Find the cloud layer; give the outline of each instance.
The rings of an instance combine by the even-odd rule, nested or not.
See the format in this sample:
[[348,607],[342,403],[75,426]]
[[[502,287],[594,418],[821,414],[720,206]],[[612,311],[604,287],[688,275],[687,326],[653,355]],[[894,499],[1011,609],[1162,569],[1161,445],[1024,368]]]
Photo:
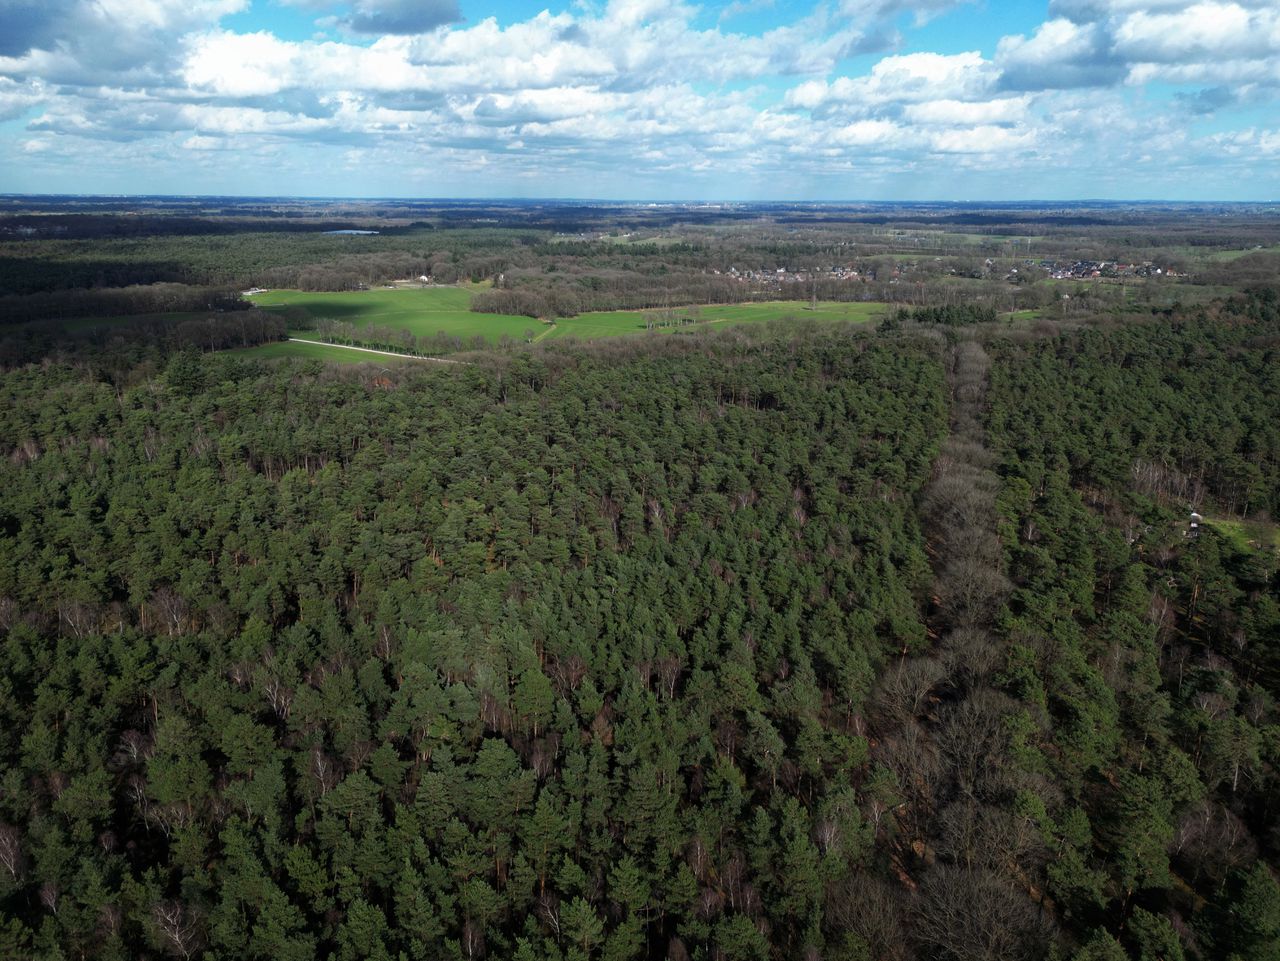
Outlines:
[[0,0],[0,190],[168,190],[294,193],[739,197],[1280,196],[1280,9],[1270,0],[1051,0],[1045,20],[1022,34],[993,30],[970,50],[919,48],[946,33],[930,27],[982,14],[947,0],[843,0],[786,19],[767,1],[702,7],[666,0],[616,0],[513,19],[465,20],[455,0],[289,0],[294,13],[314,20],[313,37],[288,40],[270,25],[281,7],[248,0]]

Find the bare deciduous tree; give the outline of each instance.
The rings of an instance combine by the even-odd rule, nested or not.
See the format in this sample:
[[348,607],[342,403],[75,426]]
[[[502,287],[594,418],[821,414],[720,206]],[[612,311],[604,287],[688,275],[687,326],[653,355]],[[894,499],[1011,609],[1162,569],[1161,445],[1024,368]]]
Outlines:
[[1016,961],[1023,958],[1041,958],[1045,956],[1049,932],[1036,907],[1024,891],[987,870],[968,871],[954,867],[940,866],[930,872],[918,891],[911,932],[930,957],[952,961]]
[[176,900],[167,900],[156,903],[152,910],[152,919],[164,948],[179,957],[189,959],[199,952],[203,944],[203,932],[200,918],[196,913]]

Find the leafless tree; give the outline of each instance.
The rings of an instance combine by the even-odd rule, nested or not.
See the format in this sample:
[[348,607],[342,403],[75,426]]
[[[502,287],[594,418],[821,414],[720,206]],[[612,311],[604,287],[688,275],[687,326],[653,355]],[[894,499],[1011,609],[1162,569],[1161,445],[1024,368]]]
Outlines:
[[946,634],[940,642],[942,663],[951,681],[957,688],[967,691],[982,685],[1003,663],[1004,650],[997,638],[978,626],[957,629]]
[[925,714],[930,692],[944,680],[946,671],[942,664],[933,658],[917,658],[901,662],[884,672],[873,695],[873,708],[886,728],[900,727]]
[[928,873],[917,894],[911,933],[930,956],[945,961],[1016,961],[1023,958],[1042,958],[1046,954],[1049,932],[1036,907],[1024,891],[992,872],[980,869],[972,872],[957,867],[939,866]]
[[1047,850],[1038,827],[1028,819],[1019,817],[1006,808],[963,799],[946,807],[937,818],[935,849],[939,858],[967,870],[985,868],[1007,876],[1044,863]]
[[1010,774],[1000,761],[1009,757],[1004,717],[1014,708],[1008,698],[990,689],[985,689],[975,693],[952,707],[941,720],[936,736],[940,754],[956,796],[994,800],[1007,787]]
[[21,832],[17,827],[5,824],[0,824],[0,866],[15,880],[20,879],[25,872],[25,860],[22,849],[22,839]]
[[152,911],[152,919],[160,936],[161,941],[166,950],[181,958],[189,959],[199,952],[203,944],[203,934],[201,921],[197,913],[175,900],[157,902]]
[[1257,858],[1257,847],[1247,826],[1230,810],[1210,800],[1205,800],[1186,813],[1179,823],[1173,841],[1171,853],[1181,868],[1195,880],[1206,879],[1215,885],[1220,885],[1232,871],[1252,863]]
[[852,875],[828,889],[825,902],[824,923],[830,935],[838,935],[843,932],[851,932],[867,943],[871,956],[879,961],[910,961],[912,956],[902,914],[903,896],[886,882],[873,876]]

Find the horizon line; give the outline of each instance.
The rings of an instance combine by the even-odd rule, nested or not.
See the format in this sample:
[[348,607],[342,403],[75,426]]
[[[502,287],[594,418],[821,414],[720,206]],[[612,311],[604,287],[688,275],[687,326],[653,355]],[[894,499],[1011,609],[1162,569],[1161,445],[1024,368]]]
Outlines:
[[964,200],[938,198],[930,199],[828,199],[822,200],[788,199],[695,198],[679,199],[537,196],[425,196],[407,195],[361,196],[289,194],[149,193],[0,192],[0,200],[23,199],[178,200],[214,199],[219,200],[264,200],[326,202],[509,203],[613,204],[667,206],[726,205],[759,206],[781,205],[804,206],[962,205],[1053,205],[1118,204],[1196,206],[1261,206],[1280,205],[1280,198],[1263,200],[1225,200],[1215,199],[1179,200],[1155,197],[1134,198],[1083,197],[1064,199],[1040,198],[1020,199],[997,199],[991,198]]

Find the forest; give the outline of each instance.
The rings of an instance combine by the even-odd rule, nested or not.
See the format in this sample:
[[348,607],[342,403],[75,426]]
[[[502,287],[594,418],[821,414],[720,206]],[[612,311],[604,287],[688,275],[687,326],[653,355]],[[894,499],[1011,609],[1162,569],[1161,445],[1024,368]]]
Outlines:
[[[877,324],[787,322],[473,350],[460,364],[355,364],[265,359],[237,349],[283,337],[285,315],[209,306],[196,317],[148,312],[103,326],[66,319],[6,325],[0,349],[0,957],[16,959],[690,961],[1273,961],[1280,953],[1280,289],[1273,282],[1154,304],[1137,299],[1012,319],[981,295],[903,302]],[[492,208],[388,208],[382,227],[475,237],[478,251],[498,235],[468,223]],[[354,241],[292,226],[272,257]],[[543,231],[548,211],[521,207],[493,231]],[[300,210],[263,201],[252,216],[302,220]],[[577,230],[599,227],[600,211],[568,209]],[[121,242],[170,243],[160,226]],[[674,264],[696,247],[653,247]],[[197,212],[164,208],[182,232]],[[813,210],[772,212],[812,225]]]

